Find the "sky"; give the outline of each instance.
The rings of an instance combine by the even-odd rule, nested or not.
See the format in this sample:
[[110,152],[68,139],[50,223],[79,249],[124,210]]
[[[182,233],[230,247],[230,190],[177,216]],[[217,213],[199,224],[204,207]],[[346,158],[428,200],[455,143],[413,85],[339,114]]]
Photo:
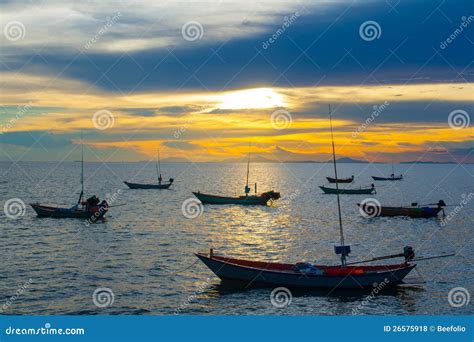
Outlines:
[[171,161],[215,162],[243,160],[248,153],[257,161],[327,161],[331,152],[328,112],[331,105],[337,155],[374,162],[424,161],[474,163],[473,95],[474,65],[474,3],[468,0],[290,1],[124,1],[84,2],[52,1],[1,1],[0,9],[0,161],[58,161],[79,159],[82,132],[88,160],[113,161],[140,161],[155,158],[158,149],[162,158]]

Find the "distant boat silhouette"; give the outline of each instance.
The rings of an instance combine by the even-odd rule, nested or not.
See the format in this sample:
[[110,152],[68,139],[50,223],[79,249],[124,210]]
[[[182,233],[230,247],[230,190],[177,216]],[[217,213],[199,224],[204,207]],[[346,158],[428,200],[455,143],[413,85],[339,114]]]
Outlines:
[[399,176],[395,176],[394,171],[394,167],[392,162],[392,175],[391,173],[390,177],[382,177],[372,176],[373,179],[377,181],[394,181],[401,180],[403,179],[403,175],[401,173]]
[[223,205],[227,204],[246,205],[266,205],[270,201],[279,199],[281,197],[279,192],[272,191],[265,192],[258,195],[257,192],[257,183],[254,184],[255,190],[255,195],[249,195],[250,192],[249,181],[250,151],[248,155],[247,168],[247,173],[245,191],[245,195],[234,197],[221,196],[201,193],[202,192],[192,192],[203,204],[208,204]]
[[170,178],[168,182],[163,182],[161,172],[161,168],[160,155],[158,150],[157,162],[155,163],[158,180],[158,184],[149,184],[135,183],[124,181],[125,184],[131,189],[168,189],[173,184],[174,180],[173,178]]

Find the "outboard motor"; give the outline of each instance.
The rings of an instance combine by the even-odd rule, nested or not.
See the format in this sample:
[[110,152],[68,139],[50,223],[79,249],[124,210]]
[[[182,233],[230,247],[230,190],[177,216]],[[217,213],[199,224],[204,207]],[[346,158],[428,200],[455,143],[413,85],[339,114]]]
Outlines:
[[414,249],[410,246],[405,246],[403,250],[403,255],[405,259],[405,262],[408,262],[413,260],[415,256],[415,254]]
[[438,204],[437,202],[438,207],[446,207],[446,205],[444,201],[443,200],[439,200]]
[[169,182],[172,183],[174,182],[174,179],[173,178],[169,178]]

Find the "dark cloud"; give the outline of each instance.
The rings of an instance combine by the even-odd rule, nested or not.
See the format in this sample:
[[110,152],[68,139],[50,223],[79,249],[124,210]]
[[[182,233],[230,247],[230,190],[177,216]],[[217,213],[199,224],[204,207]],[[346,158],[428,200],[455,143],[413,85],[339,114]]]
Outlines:
[[165,115],[171,115],[175,116],[178,115],[182,115],[202,110],[203,108],[202,106],[192,105],[186,105],[182,106],[170,106],[160,107],[157,112],[158,114]]
[[195,150],[200,149],[200,146],[195,144],[183,141],[167,141],[162,143],[165,146],[176,149],[183,150]]
[[[454,2],[400,2],[396,4],[396,11],[390,11],[390,6],[385,2],[356,2],[342,1],[325,6],[324,10],[311,6],[273,43],[266,50],[261,45],[280,27],[281,23],[268,23],[265,31],[249,37],[230,40],[224,43],[186,44],[174,48],[171,55],[169,49],[163,48],[132,52],[125,56],[121,53],[97,52],[82,55],[60,50],[50,54],[47,49],[41,51],[41,57],[31,50],[18,48],[15,58],[8,58],[0,67],[9,70],[44,68],[64,70],[64,75],[93,83],[102,88],[119,92],[188,89],[215,90],[265,86],[302,86],[351,84],[414,83],[445,81],[474,81],[472,67],[465,69],[471,63],[472,55],[466,51],[472,51],[473,30],[466,30],[444,49],[439,46],[461,24],[461,18],[471,11],[472,7],[470,0],[461,0]],[[370,19],[376,20],[381,28],[381,37],[372,41],[365,41],[358,35],[361,24]],[[106,71],[108,77],[101,77]],[[439,5],[442,12],[436,10]]]

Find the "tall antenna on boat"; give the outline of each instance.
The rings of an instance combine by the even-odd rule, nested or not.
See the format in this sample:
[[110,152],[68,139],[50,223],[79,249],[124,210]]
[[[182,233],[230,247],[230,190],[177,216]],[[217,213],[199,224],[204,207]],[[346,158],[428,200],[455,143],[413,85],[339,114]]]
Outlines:
[[[329,104],[329,113],[330,125],[332,144],[333,162],[334,170],[336,181],[336,190],[338,210],[339,225],[340,231],[340,244],[343,249],[344,249],[345,245],[344,244],[344,236],[342,222],[341,210],[339,192],[339,188],[337,179],[338,179],[335,149],[332,121],[332,119],[331,108]],[[342,265],[345,265],[346,261],[346,251],[342,249],[341,257],[341,261]]]
[[81,192],[79,197],[78,204],[80,204],[84,193],[84,155],[83,136],[83,132],[81,129]]

